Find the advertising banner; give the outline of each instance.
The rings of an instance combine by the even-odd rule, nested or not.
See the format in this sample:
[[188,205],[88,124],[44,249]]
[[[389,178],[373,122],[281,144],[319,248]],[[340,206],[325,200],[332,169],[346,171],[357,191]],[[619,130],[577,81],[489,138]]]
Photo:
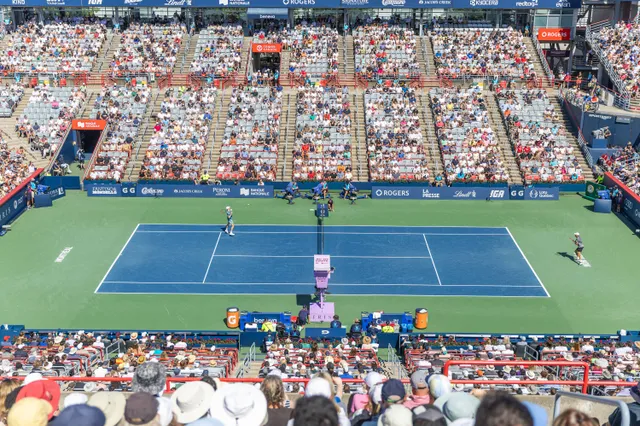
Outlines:
[[488,9],[492,8],[497,9],[557,9],[580,8],[581,4],[581,0],[512,0],[508,1],[502,0],[453,0],[453,8],[472,9]]
[[101,184],[95,183],[93,184],[85,184],[85,188],[88,196],[113,197],[117,197],[122,196],[122,184]]
[[434,200],[506,200],[510,197],[508,187],[417,187],[409,186],[405,187],[391,186],[374,186],[372,188],[372,198],[385,199],[411,199]]
[[0,200],[0,226],[8,224],[19,216],[26,208],[25,187],[43,171],[43,169],[37,169],[30,177],[24,180],[22,184],[21,184]]
[[136,184],[132,182],[123,182],[122,185],[122,196],[125,197],[135,197],[136,195]]
[[271,198],[274,194],[273,186],[250,186],[228,185],[215,185],[211,186],[203,185],[182,185],[160,184],[150,184],[138,183],[135,189],[135,195],[139,197],[164,197],[193,198]]
[[537,39],[540,41],[548,42],[565,41],[571,41],[571,28],[538,28]]
[[525,199],[524,192],[524,186],[520,185],[511,185],[509,189],[509,198],[512,200],[523,200]]
[[47,193],[52,201],[61,198],[65,196],[66,194],[64,187],[58,187],[60,188],[50,189]]
[[599,198],[598,193],[598,191],[602,190],[606,190],[608,188],[604,185],[601,185],[591,181],[587,181],[586,183],[585,194],[586,197],[591,199],[595,199]]
[[106,126],[106,120],[80,119],[73,119],[72,122],[72,130],[95,130],[102,131]]
[[556,201],[559,200],[559,187],[526,187],[524,193],[524,199],[528,200]]
[[340,339],[346,336],[346,328],[319,328],[305,327],[305,337],[310,338],[319,339],[317,338],[326,339]]
[[281,52],[282,46],[280,43],[252,43],[252,53],[277,53]]

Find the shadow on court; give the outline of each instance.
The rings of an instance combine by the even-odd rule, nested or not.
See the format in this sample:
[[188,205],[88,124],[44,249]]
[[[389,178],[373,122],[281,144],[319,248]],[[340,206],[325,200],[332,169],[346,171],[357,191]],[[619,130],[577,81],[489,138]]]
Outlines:
[[575,262],[574,255],[567,252],[557,252],[557,255],[561,256],[570,260],[573,262]]

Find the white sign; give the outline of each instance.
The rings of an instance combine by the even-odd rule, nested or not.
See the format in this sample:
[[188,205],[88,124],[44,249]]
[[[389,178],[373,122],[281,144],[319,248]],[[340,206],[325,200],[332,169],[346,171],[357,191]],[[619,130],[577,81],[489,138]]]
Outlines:
[[330,256],[328,255],[314,255],[314,271],[330,272],[331,265],[330,264]]

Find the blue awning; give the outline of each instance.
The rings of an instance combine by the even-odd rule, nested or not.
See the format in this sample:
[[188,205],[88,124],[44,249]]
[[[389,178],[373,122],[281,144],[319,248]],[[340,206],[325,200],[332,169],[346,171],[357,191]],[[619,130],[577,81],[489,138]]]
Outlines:
[[247,8],[247,19],[288,19],[288,8]]

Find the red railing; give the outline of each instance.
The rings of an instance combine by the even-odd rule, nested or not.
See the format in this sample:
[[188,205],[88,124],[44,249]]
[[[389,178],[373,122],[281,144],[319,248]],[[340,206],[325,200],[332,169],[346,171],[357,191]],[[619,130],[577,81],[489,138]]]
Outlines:
[[0,206],[4,205],[4,203],[11,199],[14,196],[25,188],[27,184],[28,184],[40,174],[45,169],[39,168],[32,174],[23,180],[23,182],[19,184],[16,188],[3,197],[0,201]]

